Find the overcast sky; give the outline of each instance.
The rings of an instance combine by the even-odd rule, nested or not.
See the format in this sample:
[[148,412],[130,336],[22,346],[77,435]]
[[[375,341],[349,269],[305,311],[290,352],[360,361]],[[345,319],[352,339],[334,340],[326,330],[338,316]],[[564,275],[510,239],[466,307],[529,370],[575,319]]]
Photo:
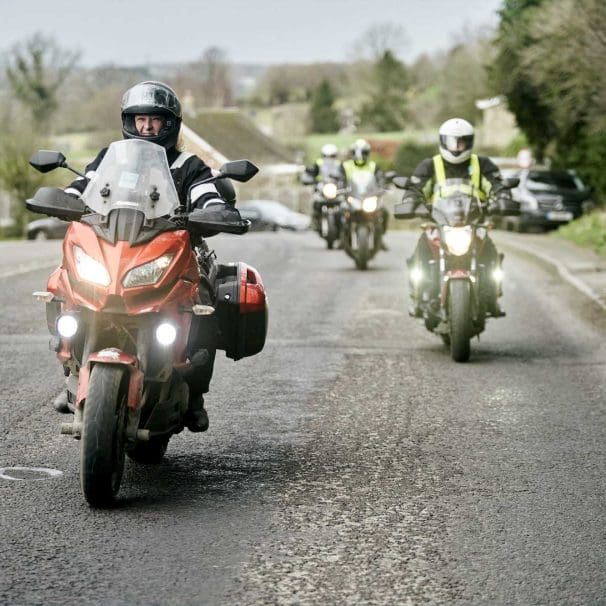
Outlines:
[[189,62],[198,59],[206,47],[218,46],[227,52],[229,61],[242,63],[261,63],[339,61],[351,59],[352,46],[371,25],[389,22],[402,26],[409,41],[399,54],[402,59],[410,61],[422,53],[448,49],[467,29],[496,26],[501,0],[164,0],[25,0],[0,0],[0,52],[38,31],[54,37],[61,46],[81,50],[81,65],[90,66],[112,63],[119,65],[138,65],[149,63]]

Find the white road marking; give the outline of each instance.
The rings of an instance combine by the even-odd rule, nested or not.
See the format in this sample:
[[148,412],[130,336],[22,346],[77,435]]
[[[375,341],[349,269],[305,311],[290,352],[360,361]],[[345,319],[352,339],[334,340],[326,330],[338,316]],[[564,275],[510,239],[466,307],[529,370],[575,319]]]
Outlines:
[[[50,478],[63,476],[63,472],[56,469],[37,467],[22,467],[18,466],[16,467],[12,467],[0,468],[0,479],[16,481],[39,480],[44,480]],[[25,471],[25,475],[29,475],[32,477],[13,477],[12,473],[17,473]],[[43,477],[34,477],[36,474],[41,474]]]

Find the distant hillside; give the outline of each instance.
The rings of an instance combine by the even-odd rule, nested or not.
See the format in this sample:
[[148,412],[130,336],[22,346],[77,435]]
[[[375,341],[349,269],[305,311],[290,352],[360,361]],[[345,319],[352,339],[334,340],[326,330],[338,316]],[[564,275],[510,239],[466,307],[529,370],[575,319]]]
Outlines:
[[255,124],[240,111],[236,109],[217,110],[209,109],[199,113],[194,117],[187,117],[186,122],[189,127],[230,160],[246,158],[258,165],[293,162],[293,153],[286,147],[267,136],[255,126]]

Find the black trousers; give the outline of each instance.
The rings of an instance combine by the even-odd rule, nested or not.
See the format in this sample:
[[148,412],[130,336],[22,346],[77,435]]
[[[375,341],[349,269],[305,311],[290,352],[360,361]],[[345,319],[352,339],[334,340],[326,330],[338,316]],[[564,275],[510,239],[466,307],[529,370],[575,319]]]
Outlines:
[[[208,392],[214,368],[214,364],[219,336],[219,327],[216,313],[205,316],[193,316],[188,342],[187,350],[190,360],[205,361],[201,364],[196,365],[183,376],[189,387],[191,399]],[[216,273],[216,262],[214,256],[203,241],[201,249],[203,258],[199,259],[201,267],[201,280],[199,288],[200,298],[202,305],[215,306],[214,280]]]

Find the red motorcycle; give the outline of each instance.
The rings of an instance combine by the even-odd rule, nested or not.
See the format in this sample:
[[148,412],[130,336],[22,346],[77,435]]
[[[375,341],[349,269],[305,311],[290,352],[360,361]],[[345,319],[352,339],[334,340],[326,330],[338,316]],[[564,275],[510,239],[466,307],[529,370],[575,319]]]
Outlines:
[[[220,334],[218,347],[235,360],[263,350],[267,328],[267,300],[261,277],[255,269],[243,263],[219,265],[215,283],[216,300],[214,306],[201,304],[198,287],[201,279],[198,257],[206,251],[203,238],[219,232],[244,234],[250,225],[231,204],[190,211],[180,205],[163,147],[136,138],[112,143],[81,198],[72,197],[59,188],[42,187],[25,205],[32,211],[72,221],[63,243],[63,261],[48,279],[47,290],[33,295],[46,303],[48,329],[53,336],[51,343],[66,374],[74,420],[62,425],[62,432],[81,440],[81,485],[86,500],[93,506],[109,505],[119,491],[126,455],[138,462],[152,463],[161,461],[171,436],[182,431],[188,404],[188,387],[183,376],[208,360],[208,351],[191,351],[189,339],[194,316],[216,314]],[[209,182],[224,178],[247,181],[258,172],[256,166],[245,160],[225,164]],[[43,173],[62,166],[71,170],[60,152],[38,151],[29,163]]]

